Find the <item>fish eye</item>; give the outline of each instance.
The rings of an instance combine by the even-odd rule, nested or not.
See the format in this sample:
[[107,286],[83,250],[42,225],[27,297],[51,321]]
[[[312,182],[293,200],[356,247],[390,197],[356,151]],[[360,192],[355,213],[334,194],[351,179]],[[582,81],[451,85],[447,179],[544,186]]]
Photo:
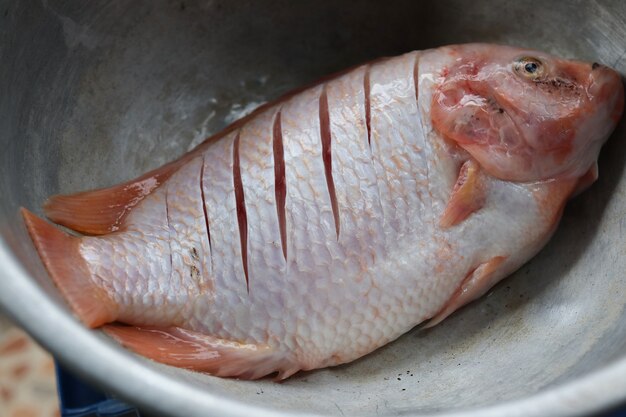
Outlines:
[[528,78],[536,79],[542,76],[544,71],[544,67],[542,62],[538,59],[533,57],[522,57],[515,61],[514,68],[516,72]]

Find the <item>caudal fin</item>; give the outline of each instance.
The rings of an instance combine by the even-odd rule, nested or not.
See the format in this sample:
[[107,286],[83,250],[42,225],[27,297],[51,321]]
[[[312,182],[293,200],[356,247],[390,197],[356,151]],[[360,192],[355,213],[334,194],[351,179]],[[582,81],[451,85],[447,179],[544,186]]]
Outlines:
[[89,269],[86,262],[79,252],[80,238],[69,235],[33,214],[25,208],[21,208],[21,212],[30,235],[45,266],[53,280],[78,317],[88,326],[94,328],[115,320],[117,315],[117,306],[105,290],[95,285],[91,278]]

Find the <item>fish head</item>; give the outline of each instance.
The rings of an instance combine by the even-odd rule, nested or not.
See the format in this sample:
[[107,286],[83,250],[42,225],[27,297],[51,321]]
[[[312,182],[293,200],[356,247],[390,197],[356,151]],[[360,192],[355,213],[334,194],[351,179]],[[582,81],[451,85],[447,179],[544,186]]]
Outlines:
[[580,178],[595,164],[601,147],[615,127],[621,117],[624,105],[624,92],[621,75],[605,65],[558,58],[541,52],[498,45],[470,44],[447,48],[445,53],[449,55],[448,63],[437,76],[431,106],[432,125],[444,138],[464,148],[490,175],[503,180],[525,182],[565,178]]

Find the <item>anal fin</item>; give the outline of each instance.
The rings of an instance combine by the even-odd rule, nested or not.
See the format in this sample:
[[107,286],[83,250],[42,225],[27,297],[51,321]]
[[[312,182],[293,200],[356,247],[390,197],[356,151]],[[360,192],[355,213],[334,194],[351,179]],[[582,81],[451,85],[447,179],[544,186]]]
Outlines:
[[435,326],[459,308],[480,297],[486,293],[498,281],[493,278],[501,278],[494,275],[501,265],[508,257],[503,256],[497,256],[481,264],[467,275],[457,290],[450,299],[444,306],[443,309],[427,322],[422,328],[429,328]]
[[141,355],[161,363],[198,371],[206,372],[216,376],[225,377],[235,377],[245,379],[258,379],[273,373],[278,372],[276,379],[284,379],[299,371],[298,367],[268,346],[264,345],[248,344],[230,341],[176,327],[164,328],[139,327],[119,325],[108,325],[102,328],[108,334],[124,346]]
[[481,173],[479,164],[473,160],[468,160],[461,166],[459,174],[446,207],[440,219],[439,226],[443,228],[449,228],[459,223],[464,220],[470,215],[481,208],[484,204],[485,198],[485,191],[483,174]]

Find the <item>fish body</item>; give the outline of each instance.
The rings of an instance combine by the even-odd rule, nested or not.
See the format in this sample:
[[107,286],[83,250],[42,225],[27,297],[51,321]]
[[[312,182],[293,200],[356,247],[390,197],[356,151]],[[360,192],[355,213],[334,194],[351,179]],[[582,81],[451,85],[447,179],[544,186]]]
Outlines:
[[597,154],[622,114],[623,90],[619,75],[604,66],[561,60],[539,52],[495,45],[469,44],[411,53],[366,64],[264,106],[178,160],[133,181],[111,188],[51,198],[44,208],[49,219],[86,235],[71,237],[24,210],[27,225],[47,269],[78,316],[90,327],[101,326],[122,344],[157,361],[220,375],[254,379],[276,372],[280,380],[296,372],[350,362],[390,342],[420,323],[435,325],[462,305],[474,300],[537,253],[554,232],[567,199],[597,179]]

